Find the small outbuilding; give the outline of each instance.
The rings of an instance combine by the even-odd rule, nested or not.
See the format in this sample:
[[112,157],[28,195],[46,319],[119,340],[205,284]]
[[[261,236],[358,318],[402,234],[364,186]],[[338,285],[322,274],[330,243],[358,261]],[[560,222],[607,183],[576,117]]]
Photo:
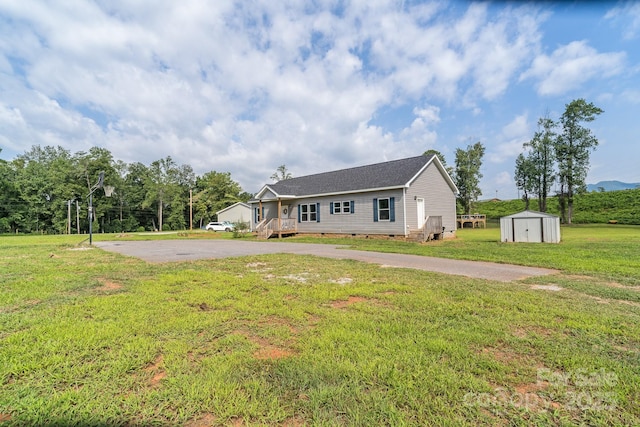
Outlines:
[[241,222],[250,223],[251,219],[251,208],[247,203],[238,202],[221,210],[216,213],[218,221],[227,221],[233,223]]
[[528,210],[500,218],[501,238],[501,242],[510,242],[559,243],[561,239],[560,232],[560,222],[559,217],[544,213]]

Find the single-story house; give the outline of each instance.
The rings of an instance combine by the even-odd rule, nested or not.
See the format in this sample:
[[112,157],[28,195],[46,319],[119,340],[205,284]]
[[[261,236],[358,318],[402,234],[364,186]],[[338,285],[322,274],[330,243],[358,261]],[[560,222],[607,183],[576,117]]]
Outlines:
[[561,238],[560,233],[560,222],[559,217],[552,215],[540,212],[525,210],[525,211],[506,216],[500,219],[501,237],[501,242],[508,242],[559,243]]
[[414,157],[288,179],[264,186],[249,203],[252,208],[251,229],[263,238],[298,233],[356,235],[381,235],[425,240],[455,237],[456,223],[456,201],[457,187],[436,155]]
[[251,219],[251,207],[246,203],[238,202],[217,212],[217,217],[219,222],[227,221],[233,223],[242,222],[249,223]]

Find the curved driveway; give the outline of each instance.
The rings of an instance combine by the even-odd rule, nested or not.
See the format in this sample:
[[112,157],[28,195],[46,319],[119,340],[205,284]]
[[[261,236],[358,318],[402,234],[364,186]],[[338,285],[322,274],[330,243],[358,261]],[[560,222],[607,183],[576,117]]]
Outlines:
[[523,279],[528,277],[555,274],[556,270],[486,262],[458,260],[412,255],[352,250],[333,245],[279,242],[262,242],[234,240],[215,240],[178,240],[144,241],[119,241],[95,242],[94,245],[102,249],[143,259],[148,262],[165,262],[234,257],[265,254],[284,253],[308,255],[340,259],[350,259],[392,267],[409,268],[504,282]]

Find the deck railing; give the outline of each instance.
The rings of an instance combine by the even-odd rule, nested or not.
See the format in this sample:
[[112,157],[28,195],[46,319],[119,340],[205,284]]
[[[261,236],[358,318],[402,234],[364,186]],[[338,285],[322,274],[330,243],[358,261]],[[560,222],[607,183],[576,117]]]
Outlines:
[[276,218],[272,218],[270,219],[261,221],[256,227],[256,231],[259,238],[264,239],[270,238],[273,234],[291,234],[297,232],[297,224],[295,219],[284,218],[280,219]]
[[486,215],[482,214],[470,214],[468,215],[457,215],[457,223],[459,228],[463,228],[465,223],[471,224],[473,229],[481,225],[486,228]]

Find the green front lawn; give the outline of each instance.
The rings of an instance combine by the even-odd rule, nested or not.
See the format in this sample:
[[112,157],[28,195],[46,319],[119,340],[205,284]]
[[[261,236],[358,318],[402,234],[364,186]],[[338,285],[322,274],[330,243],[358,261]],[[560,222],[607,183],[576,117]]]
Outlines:
[[[289,255],[275,255],[154,265],[93,248],[77,247],[78,236],[0,237],[0,425],[187,425],[417,425],[640,425],[640,271],[637,267],[640,244],[640,228],[575,227],[563,230],[562,245],[509,245],[497,243],[494,230],[462,230],[455,241],[423,244],[347,239],[358,248],[514,262],[562,269],[561,274],[511,283],[500,283],[405,269],[385,268],[353,261]],[[127,237],[99,235],[95,239]]]

